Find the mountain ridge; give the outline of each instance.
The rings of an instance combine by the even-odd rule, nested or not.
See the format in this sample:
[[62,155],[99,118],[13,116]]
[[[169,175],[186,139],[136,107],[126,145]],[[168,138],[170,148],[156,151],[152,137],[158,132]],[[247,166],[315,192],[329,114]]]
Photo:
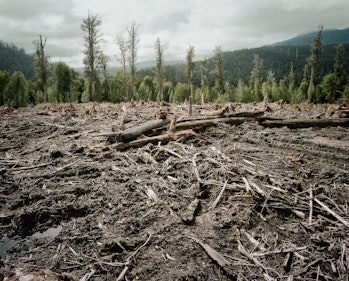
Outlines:
[[[329,45],[343,43],[349,43],[349,28],[345,28],[343,29],[324,29],[323,31],[321,40],[323,45]],[[314,31],[312,32],[306,33],[298,35],[289,39],[266,45],[269,46],[305,46],[309,45],[309,47],[312,43],[312,40],[315,35],[318,31]]]

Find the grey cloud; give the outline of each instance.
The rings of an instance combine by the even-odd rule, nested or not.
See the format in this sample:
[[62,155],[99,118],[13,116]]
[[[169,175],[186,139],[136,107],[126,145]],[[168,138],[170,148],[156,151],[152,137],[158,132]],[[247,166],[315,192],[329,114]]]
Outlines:
[[341,28],[348,27],[347,18],[349,4],[348,0],[317,1],[319,0],[246,0],[242,1],[222,0],[210,1],[212,0],[150,0],[144,1],[138,0],[118,1],[112,0],[59,0],[0,0],[0,39],[7,42],[11,42],[27,50],[34,50],[32,42],[40,34],[47,36],[47,53],[55,60],[63,59],[73,63],[81,63],[84,35],[80,28],[82,21],[87,15],[88,10],[100,16],[102,20],[101,33],[106,40],[101,47],[114,62],[117,54],[116,37],[120,35],[127,36],[126,30],[133,20],[139,25],[139,60],[145,60],[154,59],[154,43],[157,37],[166,45],[165,56],[172,59],[184,59],[188,45],[194,45],[198,59],[206,54],[211,55],[215,46],[222,46],[223,50],[231,50],[254,47],[286,39],[307,32],[316,30],[319,24],[323,24],[327,28]]

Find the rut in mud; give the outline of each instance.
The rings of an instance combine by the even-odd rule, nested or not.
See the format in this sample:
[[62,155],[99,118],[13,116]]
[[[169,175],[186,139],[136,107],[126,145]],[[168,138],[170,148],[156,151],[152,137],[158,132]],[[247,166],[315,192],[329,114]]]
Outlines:
[[[345,127],[314,127],[299,129],[263,127],[259,122],[251,120],[238,125],[219,123],[196,132],[201,137],[183,141],[171,141],[167,144],[159,143],[118,151],[97,134],[105,133],[121,126],[131,127],[156,118],[159,111],[159,104],[146,104],[53,106],[49,105],[25,109],[1,115],[0,172],[0,247],[2,276],[3,280],[19,280],[18,276],[45,275],[54,280],[347,280],[349,265],[349,216],[348,212],[349,186],[349,129]],[[264,115],[284,119],[303,118],[308,119],[325,118],[329,106],[295,106],[282,105]],[[170,115],[186,115],[186,105],[162,105]],[[235,110],[247,111],[260,110],[260,105],[235,105]],[[212,104],[203,109],[196,108],[196,112],[216,109]]]

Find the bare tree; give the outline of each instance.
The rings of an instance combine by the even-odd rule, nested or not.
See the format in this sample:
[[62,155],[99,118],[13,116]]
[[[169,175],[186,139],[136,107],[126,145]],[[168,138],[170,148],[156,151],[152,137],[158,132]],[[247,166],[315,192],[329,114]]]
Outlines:
[[126,101],[127,100],[129,99],[128,93],[127,80],[127,46],[125,42],[122,37],[118,37],[117,40],[117,44],[119,48],[120,54],[120,55],[118,58],[119,61],[122,67],[123,75],[123,81]]
[[190,46],[189,44],[189,49],[187,50],[186,63],[186,75],[187,77],[190,90],[189,103],[190,103],[189,108],[189,115],[192,115],[192,105],[194,97],[194,88],[193,84],[194,80],[194,69],[195,65],[194,58],[195,54],[194,53],[194,46]]
[[204,105],[205,101],[206,103],[208,88],[208,82],[207,71],[208,73],[207,64],[207,59],[203,59],[200,64],[201,78],[201,104]]
[[83,61],[85,66],[85,74],[89,80],[90,92],[90,100],[95,101],[95,96],[97,75],[97,71],[98,67],[99,59],[101,52],[99,45],[101,40],[100,38],[100,34],[98,29],[102,22],[98,15],[92,15],[89,10],[88,17],[84,19],[81,28],[86,34],[84,38],[85,42],[85,49],[84,51],[85,57]]
[[258,54],[254,54],[253,65],[250,76],[250,85],[253,90],[253,99],[255,102],[262,101],[263,97],[261,89],[262,81],[262,76],[263,60]]
[[164,99],[163,87],[165,71],[164,65],[164,61],[163,57],[164,49],[163,45],[161,45],[160,41],[159,37],[155,43],[156,59],[156,67],[155,74],[159,87],[159,93],[158,100],[163,101]]
[[313,87],[313,83],[315,72],[315,66],[318,60],[320,54],[322,50],[321,36],[322,36],[323,27],[321,24],[318,31],[312,41],[311,51],[311,55],[309,56],[307,60],[308,64],[310,67],[310,77],[308,89],[307,93],[308,97],[308,103],[310,103],[312,99]]
[[102,53],[101,53],[99,57],[99,66],[102,72],[103,78],[103,101],[108,101],[109,99],[109,92],[110,88],[109,83],[109,75],[108,64],[110,60],[109,57]]
[[48,102],[48,90],[47,92],[48,86],[49,66],[49,62],[48,58],[45,54],[45,50],[46,42],[47,38],[42,36],[43,35],[39,35],[39,39],[33,42],[36,46],[35,58],[34,60],[36,77],[42,89],[44,96],[45,103],[46,102]]
[[136,24],[136,22],[132,22],[131,26],[127,29],[127,30],[129,37],[128,46],[129,52],[128,59],[130,70],[131,82],[132,94],[132,98],[136,98],[137,94],[136,83],[136,71],[137,51],[137,46],[139,42],[138,38],[137,40],[138,27]]

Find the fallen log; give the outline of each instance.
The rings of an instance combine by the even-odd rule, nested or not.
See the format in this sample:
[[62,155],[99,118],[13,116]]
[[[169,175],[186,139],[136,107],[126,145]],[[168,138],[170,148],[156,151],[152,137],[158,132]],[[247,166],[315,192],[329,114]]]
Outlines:
[[193,131],[194,130],[188,129],[190,130],[186,130],[178,131],[174,133],[168,133],[139,139],[128,142],[122,142],[116,143],[110,146],[110,148],[118,150],[125,150],[131,148],[138,148],[144,146],[149,143],[156,144],[160,142],[163,144],[169,143],[167,142],[172,141],[185,141],[190,139],[194,139],[198,141],[202,140],[202,137],[198,134]]
[[157,128],[162,127],[167,125],[170,121],[169,119],[159,119],[155,120],[151,120],[134,127],[121,131],[109,133],[103,133],[95,135],[95,136],[100,137],[108,137],[108,140],[112,142],[128,142],[136,139],[140,136],[144,134],[148,133]]
[[317,127],[321,128],[328,127],[335,127],[340,126],[345,127],[349,127],[349,118],[342,118],[338,119],[312,119],[304,120],[300,119],[286,120],[274,119],[260,120],[259,124],[265,127],[274,128],[287,127],[291,129],[297,129],[304,128]]
[[264,115],[265,111],[244,111],[240,112],[234,112],[227,114],[223,115],[215,114],[217,115],[202,113],[205,115],[203,115],[192,117],[181,118],[177,121],[178,123],[183,122],[199,120],[208,120],[222,118],[241,117],[259,118],[260,117]]
[[177,130],[183,130],[190,129],[199,130],[212,126],[216,125],[219,123],[224,123],[232,125],[238,125],[248,121],[256,120],[254,118],[244,117],[225,117],[223,118],[204,119],[198,120],[192,120],[177,122],[176,127]]

